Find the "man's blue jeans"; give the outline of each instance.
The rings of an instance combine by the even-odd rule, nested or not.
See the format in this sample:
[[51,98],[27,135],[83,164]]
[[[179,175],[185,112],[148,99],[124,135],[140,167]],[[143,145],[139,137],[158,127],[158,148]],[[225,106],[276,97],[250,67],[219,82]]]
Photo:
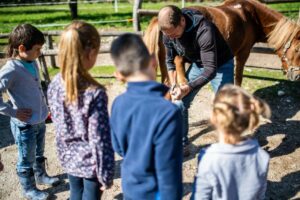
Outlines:
[[[233,84],[234,74],[234,63],[233,59],[231,59],[217,69],[217,73],[215,77],[215,78],[210,81],[212,88],[215,93],[223,86],[230,83]],[[183,146],[188,145],[188,110],[190,107],[191,103],[201,88],[197,88],[199,89],[194,89],[186,96],[180,101],[176,101],[175,103],[180,109],[182,114],[183,120]],[[186,73],[186,77],[188,81],[189,82],[194,80],[200,76],[203,72],[203,67],[198,67],[194,62],[189,68]]]
[[39,158],[43,158],[44,157],[45,135],[46,127],[44,122],[42,123],[37,124],[33,125],[25,124],[17,120],[13,119],[11,119],[11,130],[14,136],[16,144],[18,149],[18,153],[17,172],[23,172],[30,171],[33,167],[34,162]]

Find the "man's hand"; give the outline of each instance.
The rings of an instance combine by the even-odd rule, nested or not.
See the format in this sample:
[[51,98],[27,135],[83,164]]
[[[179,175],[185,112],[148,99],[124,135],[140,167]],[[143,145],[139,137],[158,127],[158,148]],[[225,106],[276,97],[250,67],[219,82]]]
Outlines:
[[190,92],[192,88],[188,85],[182,85],[182,86],[174,88],[174,89],[175,90],[171,91],[172,99],[176,100],[180,100],[184,97]]
[[26,122],[32,115],[32,110],[30,109],[23,108],[25,109],[18,109],[16,114],[16,118],[20,120],[21,121]]

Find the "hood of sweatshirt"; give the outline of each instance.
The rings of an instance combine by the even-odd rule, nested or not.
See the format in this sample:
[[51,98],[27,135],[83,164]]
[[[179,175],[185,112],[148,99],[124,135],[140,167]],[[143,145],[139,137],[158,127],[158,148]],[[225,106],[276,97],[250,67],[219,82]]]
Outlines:
[[234,154],[241,153],[253,150],[259,148],[259,144],[258,144],[257,140],[250,139],[246,139],[246,140],[239,142],[239,143],[234,145],[230,144],[220,143],[212,144],[206,151],[206,153],[217,153],[230,154]]

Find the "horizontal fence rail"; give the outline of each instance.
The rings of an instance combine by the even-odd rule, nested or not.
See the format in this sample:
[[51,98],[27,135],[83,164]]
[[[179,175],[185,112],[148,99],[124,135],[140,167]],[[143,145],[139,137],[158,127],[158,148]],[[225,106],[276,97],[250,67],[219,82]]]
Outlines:
[[[52,38],[50,37],[55,36],[60,36],[60,34],[64,31],[44,31],[43,34],[45,35],[46,39],[46,49],[44,50],[42,50],[42,55],[45,56],[55,56],[58,54],[58,50],[57,49],[53,49]],[[99,32],[99,35],[102,37],[116,37],[129,32],[121,31],[106,31],[104,32]],[[102,47],[101,49],[100,47],[99,53],[109,53],[110,51],[108,47]],[[9,37],[9,34],[0,34],[0,39],[4,39]],[[2,58],[2,59],[6,57],[6,53],[4,52],[0,52],[0,58]],[[134,32],[137,34],[141,36],[143,35],[143,32],[141,31],[139,32]],[[55,66],[55,64],[53,65],[52,63],[52,66]]]

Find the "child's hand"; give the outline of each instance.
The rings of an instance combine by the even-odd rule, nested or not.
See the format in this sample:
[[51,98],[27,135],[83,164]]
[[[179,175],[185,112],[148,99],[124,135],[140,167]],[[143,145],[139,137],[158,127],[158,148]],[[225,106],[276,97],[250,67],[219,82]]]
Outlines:
[[22,121],[26,122],[32,115],[32,111],[33,110],[29,109],[23,108],[25,109],[18,109],[16,114],[16,118],[20,120],[21,121]]

